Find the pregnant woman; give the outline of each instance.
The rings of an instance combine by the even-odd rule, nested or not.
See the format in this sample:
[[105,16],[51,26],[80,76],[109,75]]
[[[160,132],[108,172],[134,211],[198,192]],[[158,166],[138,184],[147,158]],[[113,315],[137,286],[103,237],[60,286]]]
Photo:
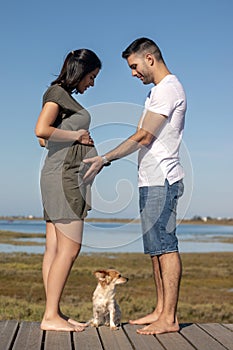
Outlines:
[[74,320],[63,314],[60,309],[60,301],[63,290],[73,264],[81,249],[84,219],[90,209],[89,185],[83,184],[82,177],[85,172],[82,161],[86,157],[96,155],[94,144],[89,134],[90,115],[72,96],[73,92],[83,94],[87,88],[94,86],[94,81],[101,68],[101,62],[93,51],[86,49],[80,49],[71,52],[67,55],[59,75],[43,95],[43,106],[36,125],[35,131],[41,146],[45,146],[49,150],[41,173],[41,190],[44,215],[46,222],[46,248],[43,261],[43,278],[46,296],[46,309],[41,324],[41,330],[70,331],[83,331],[85,325]]

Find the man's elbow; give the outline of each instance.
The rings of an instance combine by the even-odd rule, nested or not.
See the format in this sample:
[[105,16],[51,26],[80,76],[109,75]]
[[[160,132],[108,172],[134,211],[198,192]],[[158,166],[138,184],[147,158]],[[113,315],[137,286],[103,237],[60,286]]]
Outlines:
[[142,139],[140,142],[140,145],[143,147],[147,147],[154,141],[155,137],[151,134],[146,134]]

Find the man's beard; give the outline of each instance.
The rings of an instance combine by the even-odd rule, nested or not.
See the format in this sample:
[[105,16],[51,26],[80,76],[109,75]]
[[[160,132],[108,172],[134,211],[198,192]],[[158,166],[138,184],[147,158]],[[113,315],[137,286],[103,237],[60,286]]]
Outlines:
[[151,84],[153,81],[153,79],[147,69],[144,70],[146,71],[142,71],[142,74],[141,74],[143,78],[143,79],[142,81],[144,85]]

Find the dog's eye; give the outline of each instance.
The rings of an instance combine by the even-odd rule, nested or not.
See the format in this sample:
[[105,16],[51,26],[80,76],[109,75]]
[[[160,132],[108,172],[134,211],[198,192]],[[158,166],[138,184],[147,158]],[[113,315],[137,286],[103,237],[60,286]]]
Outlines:
[[119,273],[118,278],[121,278],[121,274],[120,275]]

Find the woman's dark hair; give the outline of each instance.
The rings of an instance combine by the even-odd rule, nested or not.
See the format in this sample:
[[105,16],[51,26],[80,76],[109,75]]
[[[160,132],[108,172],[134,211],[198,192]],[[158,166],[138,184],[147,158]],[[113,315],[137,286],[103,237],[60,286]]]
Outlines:
[[157,60],[158,61],[163,60],[162,54],[159,48],[153,40],[146,38],[142,37],[144,38],[141,38],[137,39],[130,44],[122,53],[122,57],[125,59],[127,59],[131,54],[138,53],[138,54],[149,53],[153,54]]
[[54,80],[50,85],[60,84],[64,89],[70,93],[78,93],[77,88],[78,83],[89,73],[97,68],[101,69],[102,64],[100,60],[96,54],[92,51],[88,49],[77,49],[79,50],[71,51],[66,57],[60,73],[56,80]]

